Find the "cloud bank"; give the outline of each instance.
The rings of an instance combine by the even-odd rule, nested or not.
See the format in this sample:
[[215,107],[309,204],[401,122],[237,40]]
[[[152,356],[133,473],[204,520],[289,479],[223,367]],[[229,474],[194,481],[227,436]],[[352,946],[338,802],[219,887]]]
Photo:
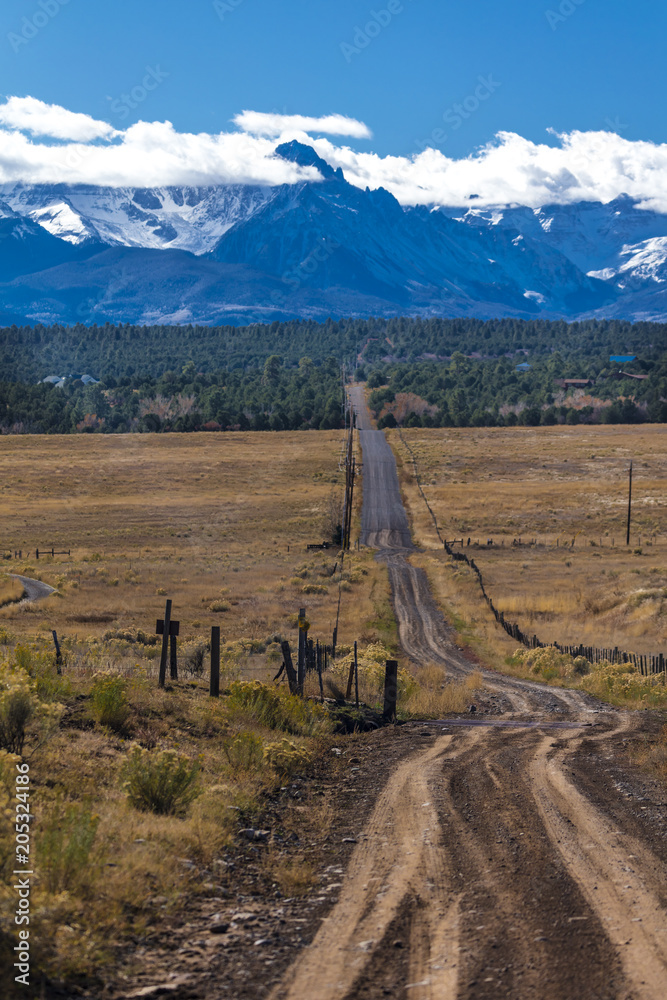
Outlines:
[[98,139],[108,139],[118,134],[107,122],[98,121],[87,115],[70,111],[57,105],[50,105],[31,97],[22,98],[10,97],[0,108],[0,124],[12,130],[19,130],[30,134],[64,140],[88,142]]
[[360,121],[336,114],[317,118],[297,115],[283,115],[275,113],[264,113],[249,111],[245,111],[234,117],[233,122],[244,132],[272,137],[281,137],[291,132],[308,133],[314,132],[360,139],[369,139],[373,136],[367,125]]
[[555,136],[552,144],[535,143],[511,132],[500,132],[493,141],[469,157],[454,159],[431,147],[411,156],[380,156],[371,152],[358,152],[337,139],[368,139],[372,135],[365,123],[336,114],[317,118],[244,111],[233,119],[236,129],[216,134],[178,132],[170,122],[139,122],[121,131],[106,122],[31,98],[10,97],[0,108],[0,182],[34,184],[57,183],[144,187],[230,183],[270,185],[321,179],[316,170],[284,161],[273,153],[278,142],[296,139],[310,144],[333,166],[342,168],[348,181],[360,187],[386,188],[404,205],[492,206],[513,204],[536,208],[546,204],[591,201],[607,202],[624,193],[631,197],[642,207],[667,212],[667,145],[627,140],[613,132],[574,132]]

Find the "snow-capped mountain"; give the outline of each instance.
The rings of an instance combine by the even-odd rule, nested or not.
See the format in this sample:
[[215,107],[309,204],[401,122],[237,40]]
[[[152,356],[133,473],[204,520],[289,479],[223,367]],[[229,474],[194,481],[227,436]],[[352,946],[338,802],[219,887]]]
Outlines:
[[212,188],[169,188],[148,189],[108,188],[58,185],[46,186],[0,185],[0,201],[16,213],[39,224],[52,235],[73,244],[80,244],[90,240],[108,245],[160,249],[182,249],[197,254],[205,253],[214,247],[228,229],[251,214],[271,196],[271,189],[239,185],[220,186]]
[[507,229],[544,243],[558,250],[589,276],[604,281],[620,293],[610,315],[649,318],[643,313],[658,311],[652,318],[661,319],[667,314],[656,304],[662,297],[662,287],[667,281],[667,215],[639,208],[626,195],[606,204],[585,202],[569,205],[552,205],[533,210],[523,207],[471,208],[466,214],[457,209],[442,208],[441,213],[476,228]]
[[576,318],[588,315],[664,319],[667,313],[667,217],[637,208],[630,199],[543,208],[501,207],[494,209],[403,208],[386,190],[365,191],[350,184],[310,147],[294,142],[277,147],[275,155],[319,169],[321,180],[271,188],[234,185],[199,188],[109,188],[57,185],[0,185],[0,322],[104,321],[234,323],[290,318],[382,314],[461,315]]

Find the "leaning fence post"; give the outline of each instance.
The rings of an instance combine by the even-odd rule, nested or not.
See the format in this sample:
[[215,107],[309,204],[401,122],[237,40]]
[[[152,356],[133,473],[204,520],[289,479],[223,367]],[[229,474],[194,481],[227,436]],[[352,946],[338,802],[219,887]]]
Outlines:
[[291,694],[296,694],[298,690],[298,677],[293,665],[290,645],[288,640],[281,641],[281,648],[283,659],[288,681],[289,689]]
[[357,642],[355,639],[354,646],[354,667],[355,689],[355,704],[358,709],[359,706],[359,698],[358,675],[358,663],[357,646]]
[[383,716],[385,720],[395,719],[396,718],[398,662],[395,660],[386,660],[386,667],[384,697],[384,707]]
[[210,655],[211,659],[210,680],[210,684],[209,693],[211,697],[219,697],[220,689],[220,626],[212,626],[211,631],[211,651]]
[[316,655],[317,668],[319,683],[321,703],[324,703],[324,696],[322,674],[322,664],[323,652],[318,640],[317,642]]
[[56,630],[52,630],[52,635],[55,647],[56,653],[56,665],[57,673],[61,674],[62,659],[62,655],[61,650],[58,639]]

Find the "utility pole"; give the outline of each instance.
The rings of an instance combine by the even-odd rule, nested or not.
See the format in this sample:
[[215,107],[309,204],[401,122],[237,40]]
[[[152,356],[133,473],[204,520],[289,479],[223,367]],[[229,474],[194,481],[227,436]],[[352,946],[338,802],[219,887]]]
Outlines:
[[342,547],[344,551],[348,550],[350,546],[350,540],[352,513],[352,506],[354,486],[355,468],[356,463],[353,452],[354,443],[354,422],[352,409],[350,407],[349,420],[349,432],[345,467],[346,471],[345,496],[344,509],[342,539]]
[[632,499],[632,480],[633,464],[631,459],[629,471],[629,485],[628,510],[626,540],[626,545],[629,546],[630,542],[631,507]]

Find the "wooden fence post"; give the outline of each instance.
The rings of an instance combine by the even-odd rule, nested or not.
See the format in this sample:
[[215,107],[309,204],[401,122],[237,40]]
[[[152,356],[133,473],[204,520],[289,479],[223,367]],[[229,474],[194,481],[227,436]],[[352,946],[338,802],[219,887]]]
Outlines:
[[173,681],[178,679],[177,654],[177,636],[173,634],[173,630],[170,629],[170,677]]
[[384,697],[384,707],[383,716],[385,720],[396,719],[397,693],[398,695],[397,686],[398,661],[394,660],[386,660],[386,667]]
[[159,687],[165,688],[167,659],[169,644],[169,639],[171,619],[172,602],[169,598],[166,602],[163,629],[162,647],[161,654],[159,672]]
[[298,657],[297,672],[297,693],[303,696],[306,666],[307,635],[305,626],[306,618],[306,609],[302,607],[299,611]]
[[287,676],[290,693],[295,695],[298,691],[298,679],[296,671],[294,669],[290,645],[288,640],[282,640],[281,647],[284,664]]
[[62,668],[62,655],[61,650],[58,639],[56,630],[52,630],[52,635],[55,647],[56,653],[56,665],[57,673],[60,674],[62,673],[61,666]]
[[212,626],[211,631],[211,651],[210,686],[209,693],[211,697],[219,697],[220,689],[220,626]]
[[355,639],[354,646],[354,666],[355,688],[355,704],[358,709],[359,706],[359,698],[358,675],[358,663],[357,646],[357,642]]
[[323,651],[318,639],[316,649],[316,657],[321,703],[324,703],[324,698],[322,674],[322,667]]

